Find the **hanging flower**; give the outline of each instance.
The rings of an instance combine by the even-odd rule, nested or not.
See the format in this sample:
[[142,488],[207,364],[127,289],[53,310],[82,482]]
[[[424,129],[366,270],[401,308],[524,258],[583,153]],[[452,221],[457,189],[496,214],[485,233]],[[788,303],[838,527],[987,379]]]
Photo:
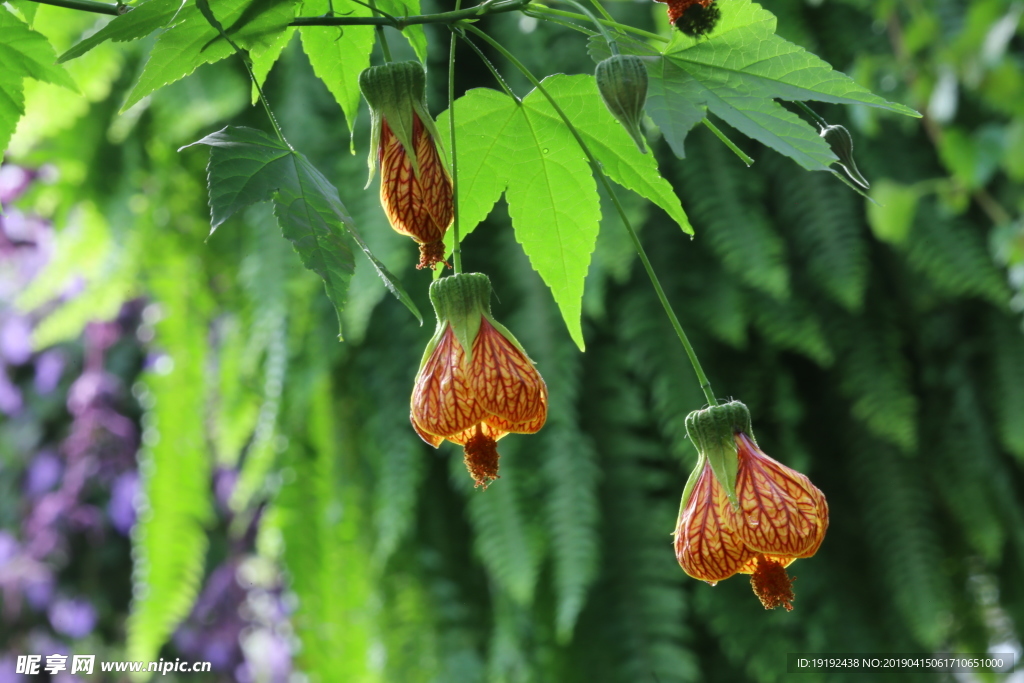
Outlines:
[[411,421],[418,435],[435,448],[446,439],[464,446],[466,467],[478,485],[485,487],[498,476],[498,455],[496,442],[508,433],[534,433],[544,425],[547,411],[547,392],[545,383],[515,338],[490,315],[490,280],[484,274],[468,273],[443,278],[434,282],[430,289],[430,297],[437,316],[437,328],[424,354],[411,399]]
[[399,233],[413,238],[420,246],[420,261],[417,268],[432,268],[439,263],[444,264],[444,246],[442,240],[453,219],[453,186],[446,166],[441,157],[436,144],[438,133],[426,108],[425,91],[425,73],[422,64],[410,61],[390,63],[364,70],[360,75],[360,88],[371,109],[372,128],[369,161],[371,182],[378,162],[381,168],[381,203],[392,227]]
[[711,33],[717,25],[722,13],[713,0],[655,0],[669,5],[667,11],[670,23],[675,27],[687,35],[694,38]]
[[795,560],[813,556],[821,544],[828,525],[828,507],[824,495],[803,475],[775,461],[758,448],[752,436],[749,413],[741,402],[732,402],[692,413],[686,420],[688,433],[698,448],[699,460],[687,483],[674,536],[677,559],[686,574],[713,584],[737,573],[751,574],[752,589],[767,609],[782,606],[791,611],[794,592],[785,568]]

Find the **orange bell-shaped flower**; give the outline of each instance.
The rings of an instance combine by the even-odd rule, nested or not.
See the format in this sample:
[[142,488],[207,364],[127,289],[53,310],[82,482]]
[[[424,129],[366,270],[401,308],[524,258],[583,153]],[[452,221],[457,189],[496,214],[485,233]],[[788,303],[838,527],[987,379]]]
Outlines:
[[687,419],[687,428],[701,455],[685,490],[675,533],[675,548],[678,561],[686,574],[713,584],[737,573],[751,574],[752,588],[767,609],[782,606],[791,611],[794,594],[785,568],[795,560],[812,556],[820,546],[828,525],[828,507],[825,497],[806,476],[775,461],[759,449],[750,434],[749,414],[741,402],[733,402],[693,413]]
[[478,486],[485,487],[498,476],[498,455],[496,442],[508,433],[535,433],[545,424],[547,409],[547,390],[543,379],[511,333],[493,319],[490,312],[490,282],[484,274],[470,273],[443,278],[432,283],[430,295],[437,317],[437,329],[424,354],[411,399],[411,422],[422,439],[436,448],[446,439],[464,446],[466,466]]
[[425,95],[425,75],[422,65],[417,62],[396,62],[366,69],[360,76],[360,88],[371,109],[371,147],[369,163],[371,181],[377,162],[381,168],[380,201],[393,229],[401,234],[411,237],[420,245],[420,261],[417,268],[433,267],[439,263],[444,264],[444,246],[442,240],[453,219],[453,184],[435,142],[438,133],[426,108]]

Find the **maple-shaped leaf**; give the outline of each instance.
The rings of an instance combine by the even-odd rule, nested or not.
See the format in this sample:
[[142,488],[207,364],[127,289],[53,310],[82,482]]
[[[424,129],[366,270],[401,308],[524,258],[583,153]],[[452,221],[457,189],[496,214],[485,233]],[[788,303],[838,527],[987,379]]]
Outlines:
[[[912,116],[920,115],[909,107],[886,100],[870,92],[816,56],[776,35],[776,16],[749,0],[717,0],[723,17],[710,36],[696,40],[677,32],[662,53],[643,43],[624,37],[616,39],[621,52],[643,56],[650,78],[646,109],[677,156],[684,157],[684,137],[709,111],[736,129],[791,158],[808,170],[826,170],[838,159],[813,127],[775,101],[817,101],[842,104],[862,104]],[[590,46],[591,55],[598,61],[609,55],[607,45],[601,37],[593,37]]]
[[271,200],[284,237],[290,240],[306,267],[321,276],[328,296],[336,309],[340,325],[354,268],[354,259],[347,237],[355,241],[370,260],[388,289],[422,322],[422,317],[414,303],[398,281],[370,251],[358,233],[334,186],[301,154],[280,140],[256,129],[229,126],[187,146],[204,145],[211,147],[208,177],[212,232],[240,209],[252,204]]
[[[585,279],[596,242],[601,215],[600,202],[592,171],[580,145],[542,92],[534,90],[520,102],[503,93],[489,89],[474,89],[455,102],[460,221],[463,237],[485,218],[504,191],[515,232],[534,268],[549,287],[574,341],[582,350],[581,303]],[[641,153],[629,135],[606,109],[593,77],[556,75],[541,82],[576,128],[606,174],[617,183],[657,203],[687,234],[693,230],[670,184],[660,175],[653,155]],[[447,111],[438,118],[438,127],[451,150]]]
[[[189,0],[181,8],[157,41],[138,81],[128,96],[122,110],[126,110],[151,93],[190,74],[200,65],[218,61],[234,53],[234,49],[204,16],[195,2]],[[279,33],[286,31],[295,14],[295,0],[220,0],[209,7],[229,38],[256,57],[279,44]]]
[[66,87],[77,92],[77,87],[68,73],[61,67],[55,64],[55,53],[47,39],[41,34],[33,30],[5,7],[0,5],[0,80],[0,150],[4,150],[25,110],[24,103],[23,82],[26,77]]

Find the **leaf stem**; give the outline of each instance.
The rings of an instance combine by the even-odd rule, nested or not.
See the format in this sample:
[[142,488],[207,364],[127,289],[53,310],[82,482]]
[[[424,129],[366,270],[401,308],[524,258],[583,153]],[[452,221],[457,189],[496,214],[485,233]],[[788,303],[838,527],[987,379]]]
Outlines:
[[[392,62],[392,58],[388,42],[384,30],[384,24],[376,24],[376,32],[378,36],[384,61],[386,63]],[[368,0],[368,7],[377,15],[381,15],[382,19],[388,17],[383,17],[383,13],[377,8],[375,0]]]
[[[127,6],[97,2],[90,0],[30,0],[40,4],[44,4],[94,13],[115,16],[120,15],[133,8]],[[121,9],[121,7],[126,7],[126,9]]]
[[521,99],[517,94],[512,91],[510,87],[493,64],[474,42],[472,42],[460,28],[452,28],[462,39],[468,45],[469,45],[493,75],[506,94],[518,103],[521,103]]
[[794,105],[795,104],[811,117],[818,125],[822,129],[826,129],[829,125],[826,120],[825,120],[807,105],[803,102],[798,100],[793,100]]
[[240,57],[257,91],[259,99],[265,110],[276,135],[281,142],[290,149],[294,150],[284,137],[281,129],[270,107],[266,97],[251,67],[251,61],[246,51],[239,47],[227,34],[213,13],[208,0],[196,0],[196,5],[211,26],[216,29]]
[[[459,199],[458,166],[456,150],[456,133],[454,108],[455,94],[455,57],[457,36],[455,30],[451,31],[448,80],[448,104],[450,141],[452,160],[453,214],[452,230],[453,236],[453,270],[456,275],[462,273],[461,250],[461,245],[459,229]],[[460,8],[461,0],[456,0],[456,11]]]
[[706,117],[701,122],[709,129],[735,154],[740,158],[748,168],[754,163],[754,160],[737,147],[735,143],[730,140],[726,135]]
[[[622,31],[632,33],[639,36],[664,43],[668,43],[669,39],[663,36],[627,25],[613,21],[601,19],[603,20],[598,20],[602,25]],[[581,20],[586,20],[587,16],[580,14],[551,8],[541,4],[529,3],[524,10],[539,14],[546,14],[570,19]]]
[[[562,0],[566,3],[575,7],[585,14],[596,27],[604,38],[612,55],[614,56],[619,54],[617,42],[611,35],[607,28],[591,11],[575,0]],[[595,4],[600,7],[599,3],[595,0]]]
[[[530,3],[530,0],[504,0],[500,2],[485,2],[476,6],[455,11],[400,17],[393,17],[377,11],[381,16],[362,17],[326,15],[294,18],[288,26],[390,26],[399,30],[411,25],[434,24],[452,24],[464,20],[471,20],[485,15],[496,14],[525,10]],[[132,10],[133,6],[99,2],[92,0],[28,0],[32,2],[104,15],[118,16]],[[661,38],[652,34],[646,34],[650,37]]]
[[466,28],[480,37],[512,63],[547,99],[567,127],[586,156],[592,168],[615,206],[671,324],[682,344],[709,404],[713,406],[718,404],[708,379],[667,297],[639,239],[601,166],[569,118],[536,77],[513,55],[496,41],[477,27],[470,25]]

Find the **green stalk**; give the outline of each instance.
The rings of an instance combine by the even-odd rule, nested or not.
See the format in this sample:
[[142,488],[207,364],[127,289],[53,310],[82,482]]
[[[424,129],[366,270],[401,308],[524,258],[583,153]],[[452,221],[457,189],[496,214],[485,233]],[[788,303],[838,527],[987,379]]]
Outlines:
[[708,128],[734,153],[749,167],[754,163],[753,159],[747,155],[741,150],[719,129],[706,117],[702,119],[702,123]]
[[[462,273],[461,252],[461,246],[459,230],[459,198],[458,171],[456,148],[456,134],[454,104],[455,54],[457,34],[453,30],[451,34],[448,82],[448,97],[449,125],[452,161],[453,211],[452,231],[453,235],[453,270],[456,275]],[[456,11],[460,9],[461,0],[456,0]]]
[[794,103],[812,118],[819,127],[823,129],[827,128],[829,124],[825,120],[802,101],[795,100]]
[[[596,16],[581,4],[575,0],[562,0],[575,7],[585,14],[596,27],[604,38],[612,55],[614,56],[619,54],[616,40],[612,37],[610,32]],[[595,3],[600,7],[599,3],[595,0]]]
[[[625,32],[632,33],[639,36],[664,43],[668,43],[669,39],[663,36],[627,25],[612,21],[603,19],[598,22],[605,26]],[[556,16],[569,19],[582,20],[586,20],[587,16],[580,14],[551,8],[541,4],[531,3],[524,10],[535,14]]]
[[[381,47],[383,58],[385,63],[391,62],[392,58],[383,25],[377,24],[376,30]],[[383,16],[383,14],[376,6],[375,0],[369,0],[368,4],[373,11],[375,15]]]
[[247,53],[236,44],[227,34],[213,13],[208,0],[196,0],[196,5],[211,26],[215,28],[241,58],[253,84],[256,87],[259,99],[267,114],[275,133],[281,142],[290,149],[294,150],[284,137],[281,129],[271,109],[263,91],[251,67],[251,61]]
[[667,297],[639,239],[615,193],[614,189],[603,172],[600,165],[575,127],[556,101],[546,90],[533,74],[513,55],[501,45],[477,27],[470,25],[465,28],[479,36],[511,62],[547,99],[574,137],[587,157],[590,164],[616,208],[671,324],[681,342],[694,370],[709,405],[718,405],[709,381]]

